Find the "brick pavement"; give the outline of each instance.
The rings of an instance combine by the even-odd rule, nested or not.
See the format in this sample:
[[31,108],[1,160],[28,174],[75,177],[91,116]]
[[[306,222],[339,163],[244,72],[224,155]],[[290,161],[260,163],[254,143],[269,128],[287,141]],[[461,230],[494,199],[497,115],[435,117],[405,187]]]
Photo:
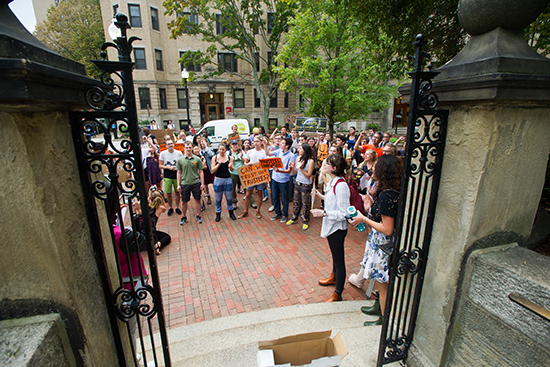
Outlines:
[[[196,223],[194,211],[188,211],[189,221],[183,226],[179,226],[180,216],[175,214],[170,217],[163,215],[159,222],[159,230],[170,233],[172,241],[157,258],[167,326],[172,328],[238,313],[292,305],[322,302],[332,294],[334,286],[322,287],[317,284],[318,279],[329,275],[332,268],[331,254],[326,239],[320,237],[321,218],[311,218],[309,230],[302,230],[301,222],[288,226],[277,221],[269,221],[272,214],[268,212],[269,202],[264,202],[262,208],[263,219],[255,219],[255,210],[250,208],[250,217],[232,222],[224,206],[221,221],[216,224],[214,204],[210,205],[202,212],[203,224]],[[363,253],[366,235],[350,227],[346,240],[346,265],[348,274],[356,272]],[[364,292],[346,283],[343,295],[344,301],[365,299]],[[244,204],[240,201],[236,216]]]

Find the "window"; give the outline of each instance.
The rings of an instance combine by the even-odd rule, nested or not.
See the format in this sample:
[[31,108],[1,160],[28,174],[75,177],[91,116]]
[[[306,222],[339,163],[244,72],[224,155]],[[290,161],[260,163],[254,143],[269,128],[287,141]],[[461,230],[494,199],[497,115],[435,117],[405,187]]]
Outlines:
[[234,73],[238,72],[237,62],[236,55],[232,53],[218,53],[218,64],[220,68],[227,72],[234,72]]
[[186,109],[188,105],[187,102],[186,93],[185,89],[177,89],[177,93],[178,109]]
[[245,96],[244,89],[235,89],[234,92],[234,108],[244,108],[245,106]]
[[116,4],[112,6],[113,10],[113,16],[117,16],[115,15],[119,12],[119,8],[118,4]]
[[260,57],[259,52],[255,52],[255,58],[256,68],[256,72],[260,72]]
[[230,32],[232,29],[231,25],[227,17],[224,17],[220,14],[216,14],[216,34],[222,34],[228,32]]
[[182,29],[183,33],[193,33],[193,32],[198,24],[198,15],[196,14],[192,14],[189,12],[183,12],[179,14],[179,16],[187,18],[184,20],[184,26],[183,24]]
[[284,101],[284,108],[289,108],[289,93],[287,92],[285,92]]
[[162,51],[160,50],[155,50],[156,69],[159,71],[163,71],[163,64]]
[[140,5],[134,4],[128,4],[129,18],[131,27],[142,27],[140,9]]
[[138,88],[140,104],[140,108],[143,110],[150,108],[151,102],[150,97],[150,93],[149,88]]
[[278,123],[278,119],[276,118],[270,118],[268,121],[268,126],[269,130],[273,130],[277,127]]
[[166,89],[162,88],[159,88],[159,95],[160,105],[160,109],[167,109],[167,102],[166,93]]
[[260,119],[261,118],[254,118],[254,127],[257,127],[261,126]]
[[268,34],[271,33],[274,27],[275,20],[274,17],[275,14],[273,13],[267,13],[267,32]]
[[259,108],[261,107],[260,104],[260,99],[259,97],[256,89],[254,89],[254,106],[255,108]]
[[144,48],[134,48],[134,54],[135,68],[138,69],[143,69],[141,70],[147,69],[146,65],[145,50]]
[[159,24],[159,20],[158,9],[152,7],[150,8],[151,16],[151,26],[153,30],[155,30],[159,31],[160,29]]
[[270,101],[270,107],[272,108],[276,108],[278,107],[277,98],[277,92],[279,91],[275,90],[275,94],[273,96]]
[[[180,63],[180,70],[183,70],[184,66],[190,73],[191,71],[196,72],[201,72],[201,65],[202,64],[198,63],[191,62],[184,65],[183,63]],[[185,52],[181,52],[179,53],[180,59],[184,56]]]

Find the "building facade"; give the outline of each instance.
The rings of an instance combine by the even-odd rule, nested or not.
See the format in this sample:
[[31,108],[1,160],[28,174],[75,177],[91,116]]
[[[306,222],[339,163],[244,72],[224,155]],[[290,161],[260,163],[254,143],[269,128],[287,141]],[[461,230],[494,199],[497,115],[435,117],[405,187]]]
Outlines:
[[[184,66],[178,62],[184,52],[205,51],[210,44],[202,41],[201,37],[184,34],[173,40],[167,25],[175,16],[164,15],[165,9],[162,5],[162,0],[139,1],[101,0],[101,10],[105,30],[111,24],[113,16],[118,12],[127,14],[132,27],[128,34],[142,39],[133,43],[136,66],[134,76],[139,120],[144,121],[156,120],[161,127],[165,127],[169,120],[173,121],[177,129],[188,129],[187,110],[188,105],[190,122],[196,128],[211,120],[229,118],[246,118],[251,126],[268,125],[270,129],[283,125],[287,114],[296,114],[296,97],[281,90],[271,102],[270,120],[266,122],[262,121],[263,111],[260,101],[256,96],[253,85],[227,73],[208,79],[202,79],[203,75],[209,71],[208,66],[194,65],[185,65],[187,70],[195,72],[197,79],[187,82],[189,102],[181,74]],[[230,54],[220,54],[225,66],[244,72],[251,67],[243,61],[230,58]],[[260,52],[267,54],[267,49],[260,44]],[[116,57],[114,53],[109,54],[110,59]],[[194,17],[195,22],[202,20]],[[110,39],[107,31],[106,38]]]

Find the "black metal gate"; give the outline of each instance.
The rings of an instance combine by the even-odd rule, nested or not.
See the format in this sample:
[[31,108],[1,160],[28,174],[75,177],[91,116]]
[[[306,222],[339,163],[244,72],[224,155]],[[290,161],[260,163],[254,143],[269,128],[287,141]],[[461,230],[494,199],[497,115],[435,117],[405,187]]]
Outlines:
[[406,359],[408,354],[414,332],[429,249],[438,194],[446,135],[449,111],[436,109],[438,102],[437,96],[431,92],[432,80],[438,73],[433,71],[422,71],[423,58],[430,56],[421,49],[425,43],[424,36],[418,35],[415,42],[416,52],[413,71],[409,74],[412,78],[410,107],[401,192],[394,241],[395,245],[390,262],[390,276],[380,342],[377,366]]
[[[141,154],[132,71],[134,64],[131,60],[132,43],[137,37],[126,39],[126,31],[129,27],[126,15],[118,13],[115,24],[122,32],[114,42],[103,44],[101,55],[103,60],[94,62],[102,70],[101,86],[93,87],[86,92],[86,101],[92,110],[87,112],[71,112],[70,117],[81,180],[85,194],[88,220],[90,224],[95,255],[101,275],[108,310],[120,365],[149,366],[153,360],[155,366],[171,366],[162,300],[151,227]],[[107,47],[117,47],[120,62],[105,61]],[[140,251],[139,247],[146,247],[147,260]],[[158,331],[160,338],[153,337]]]

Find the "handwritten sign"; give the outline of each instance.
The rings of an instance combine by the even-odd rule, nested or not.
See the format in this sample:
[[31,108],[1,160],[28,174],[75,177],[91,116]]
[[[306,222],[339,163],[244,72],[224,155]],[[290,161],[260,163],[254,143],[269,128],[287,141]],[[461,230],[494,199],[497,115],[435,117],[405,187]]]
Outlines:
[[326,144],[319,144],[318,147],[317,154],[317,158],[319,166],[319,169],[322,163],[326,158],[328,154],[328,145]]
[[259,163],[255,163],[250,165],[241,167],[238,170],[242,186],[245,188],[264,183],[270,181],[268,169],[262,168]]
[[[178,150],[185,154],[184,145],[183,143],[176,143],[178,144],[174,144],[174,149],[177,150]],[[160,144],[159,147],[160,152],[167,150],[166,145],[164,144]]]
[[230,133],[232,134],[228,134],[228,141],[230,144],[231,140],[235,139],[239,141],[240,143],[240,137],[239,133]]
[[268,168],[266,169],[273,168],[284,168],[281,157],[273,157],[271,158],[260,159],[259,161],[261,168]]

